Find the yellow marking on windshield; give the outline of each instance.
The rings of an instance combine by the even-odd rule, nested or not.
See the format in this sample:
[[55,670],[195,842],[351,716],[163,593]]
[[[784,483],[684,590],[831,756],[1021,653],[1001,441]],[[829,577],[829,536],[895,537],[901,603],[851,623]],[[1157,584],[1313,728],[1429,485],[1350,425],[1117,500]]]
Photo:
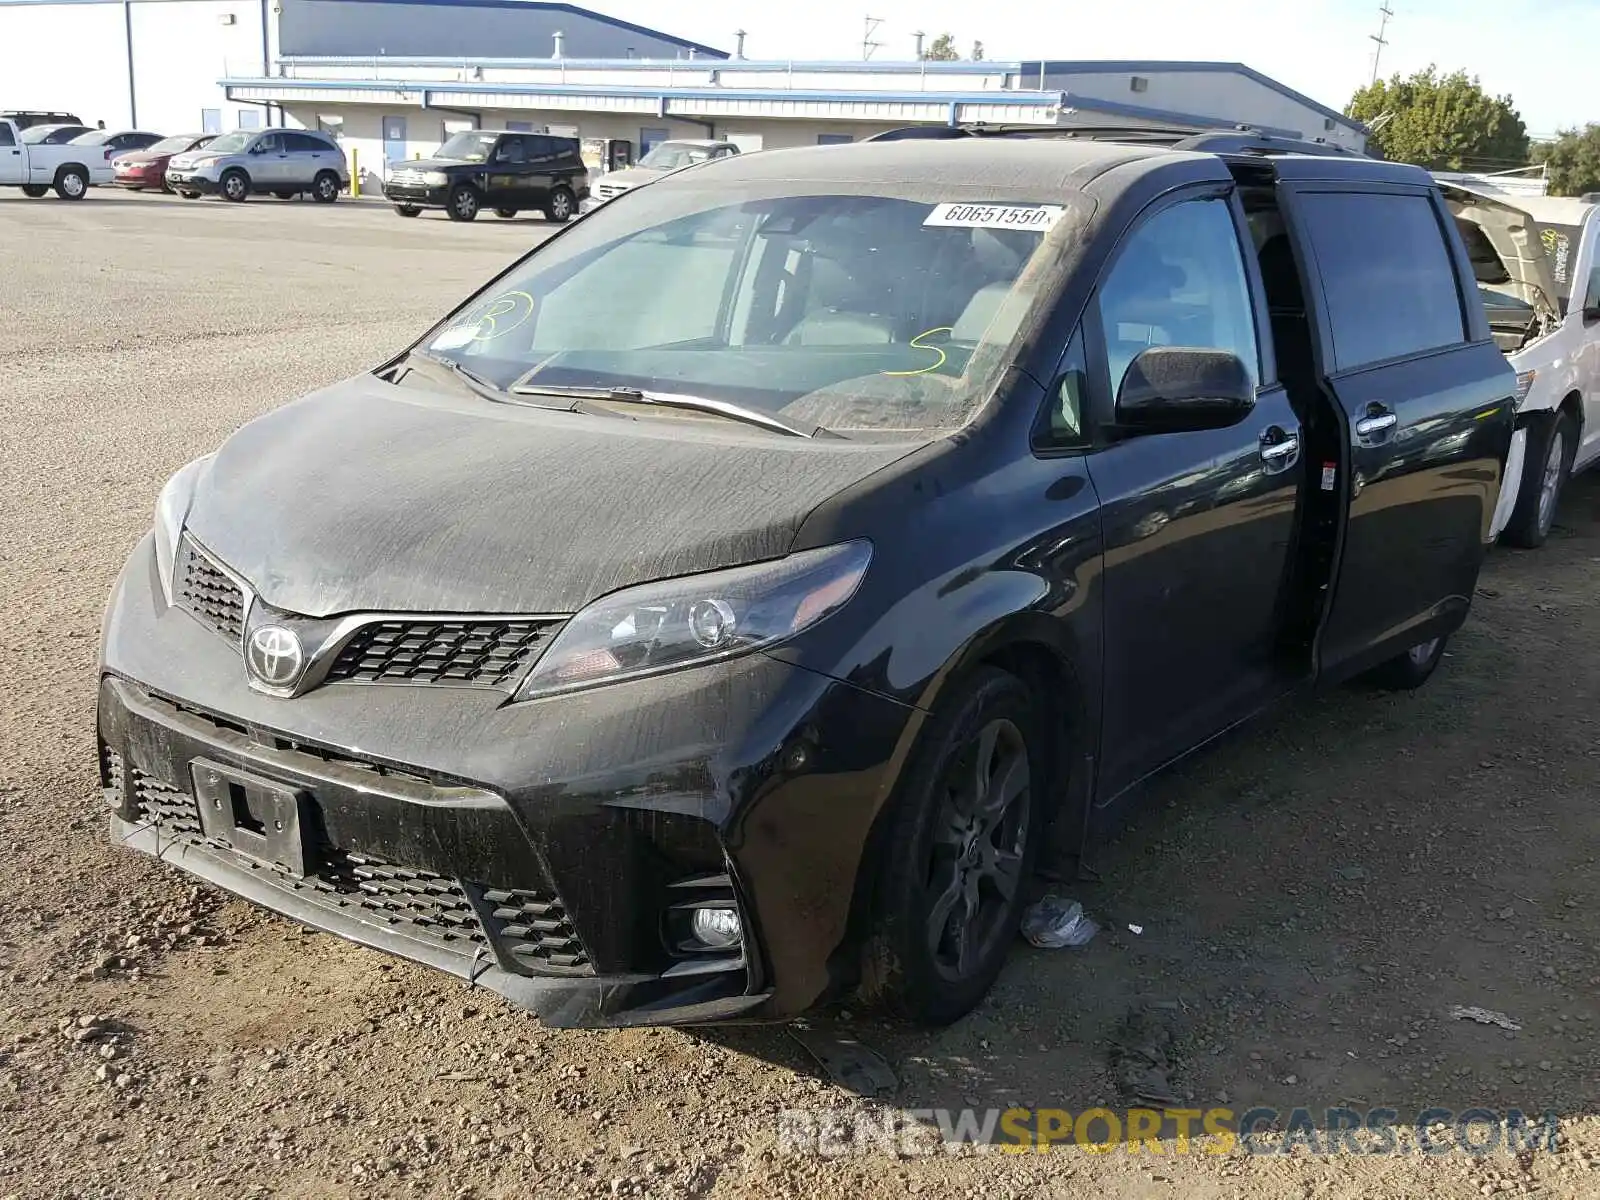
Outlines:
[[880,372],[885,376],[900,377],[914,376],[936,371],[945,364],[948,356],[941,347],[922,344],[922,339],[942,333],[953,333],[953,327],[937,327],[925,331],[912,338],[908,343],[910,347],[921,350],[930,350],[939,356],[937,361],[926,367],[913,370]]
[[[510,332],[525,322],[533,311],[534,299],[529,293],[520,290],[504,293],[490,301],[484,312],[478,319],[479,330],[473,336],[473,341],[489,341]],[[501,327],[501,319],[509,317],[521,308],[521,314]],[[516,301],[519,297],[526,302],[525,308]],[[482,328],[487,323],[487,330]]]

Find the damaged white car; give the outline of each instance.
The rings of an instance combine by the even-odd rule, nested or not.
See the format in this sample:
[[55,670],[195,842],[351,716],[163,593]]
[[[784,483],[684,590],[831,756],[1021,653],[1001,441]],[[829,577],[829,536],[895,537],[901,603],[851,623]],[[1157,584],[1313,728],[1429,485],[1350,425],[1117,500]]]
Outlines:
[[1440,182],[1468,250],[1496,341],[1518,374],[1519,406],[1514,440],[1491,532],[1514,546],[1536,548],[1548,538],[1567,478],[1600,459],[1600,233],[1600,205],[1572,199],[1494,195]]

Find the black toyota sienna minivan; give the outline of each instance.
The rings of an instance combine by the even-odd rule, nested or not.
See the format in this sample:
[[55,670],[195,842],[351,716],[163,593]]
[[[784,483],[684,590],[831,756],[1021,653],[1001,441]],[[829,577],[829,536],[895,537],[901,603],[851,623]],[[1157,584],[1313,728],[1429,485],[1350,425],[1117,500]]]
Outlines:
[[[571,224],[511,267],[404,352],[369,372],[267,413],[173,476],[115,588],[103,635],[98,742],[114,838],[308,925],[478,982],[553,1024],[708,1023],[786,1017],[853,988],[904,1017],[944,1023],[971,1009],[993,982],[1015,937],[1026,886],[1045,839],[1075,855],[1098,815],[1132,783],[1300,684],[1378,668],[1408,687],[1422,682],[1466,613],[1509,437],[1509,370],[1473,311],[1470,266],[1445,217],[1419,243],[1417,272],[1392,257],[1371,320],[1394,288],[1444,344],[1395,359],[1385,403],[1346,424],[1318,222],[1342,220],[1339,198],[1369,189],[1419,230],[1442,209],[1418,170],[1364,161],[1317,161],[1089,139],[992,137],[752,153],[660,180]],[[1266,246],[1288,237],[1286,273],[1265,273]]]

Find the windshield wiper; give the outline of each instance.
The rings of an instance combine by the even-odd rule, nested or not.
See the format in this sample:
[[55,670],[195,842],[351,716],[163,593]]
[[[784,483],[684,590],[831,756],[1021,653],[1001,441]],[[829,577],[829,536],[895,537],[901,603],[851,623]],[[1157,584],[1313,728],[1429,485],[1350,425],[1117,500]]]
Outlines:
[[[504,390],[462,364],[450,358],[420,349],[414,349],[409,354],[449,370],[478,396],[496,403],[523,404],[517,397],[528,393]],[[614,417],[622,415],[603,408],[599,408],[582,403],[586,397],[573,396],[579,402],[568,405],[523,405],[551,411],[574,412],[586,415],[596,415]]]
[[542,395],[627,404],[631,403],[704,412],[755,425],[781,434],[808,438],[842,436],[818,426],[808,429],[768,413],[717,399],[686,394],[649,391],[632,387],[592,387],[529,383],[526,377],[512,384],[509,390],[513,395]]

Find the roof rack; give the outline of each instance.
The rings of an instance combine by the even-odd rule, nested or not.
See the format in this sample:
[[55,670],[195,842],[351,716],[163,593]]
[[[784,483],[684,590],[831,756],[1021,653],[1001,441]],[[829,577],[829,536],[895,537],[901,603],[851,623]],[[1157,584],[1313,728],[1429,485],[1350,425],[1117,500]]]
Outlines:
[[1322,139],[1307,139],[1268,133],[1249,125],[1239,125],[1231,130],[1204,129],[1192,126],[1129,126],[1105,125],[1046,126],[972,123],[954,126],[913,126],[890,130],[865,140],[872,141],[923,139],[943,140],[970,137],[1048,137],[1154,145],[1172,149],[1222,154],[1295,154],[1364,157],[1361,153]]

